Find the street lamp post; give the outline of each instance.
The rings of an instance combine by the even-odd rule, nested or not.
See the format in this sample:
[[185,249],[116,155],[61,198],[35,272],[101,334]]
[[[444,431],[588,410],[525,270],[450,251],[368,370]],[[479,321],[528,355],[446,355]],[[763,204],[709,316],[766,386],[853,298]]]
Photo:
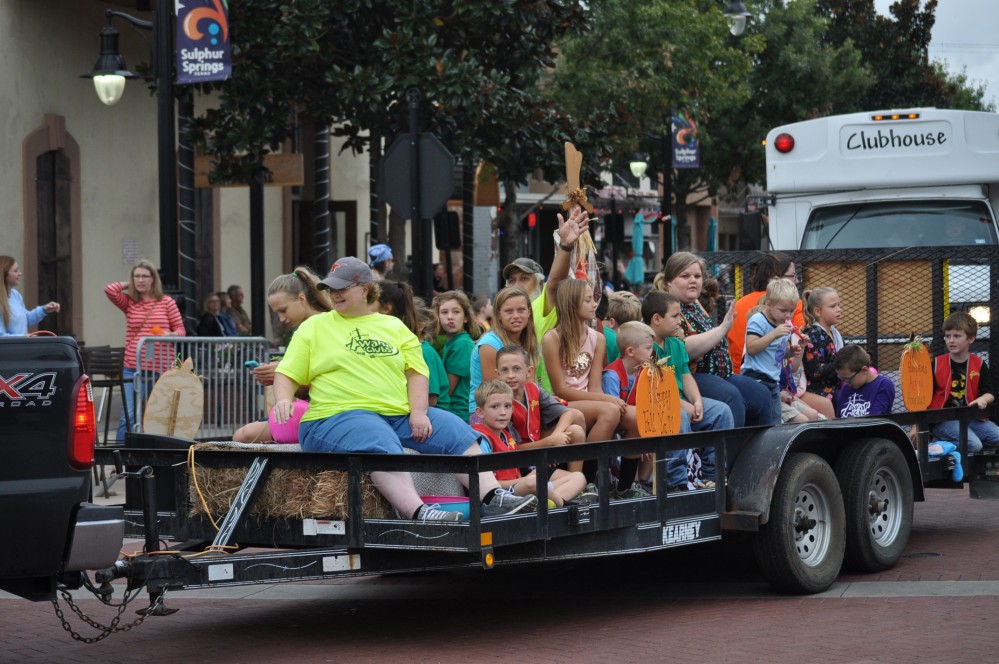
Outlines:
[[102,102],[108,105],[116,104],[124,91],[125,79],[137,77],[128,70],[118,48],[119,33],[111,23],[114,16],[123,19],[135,27],[153,32],[152,63],[156,78],[159,204],[160,274],[166,290],[177,290],[178,280],[177,164],[175,142],[176,127],[172,75],[173,46],[172,41],[172,2],[159,1],[152,21],[146,21],[117,10],[106,10],[107,23],[101,32],[101,52],[93,70],[83,76],[93,79],[95,88]]
[[[101,52],[93,70],[83,77],[92,78],[99,97],[107,106],[115,104],[123,93],[126,80],[137,77],[128,70],[118,48],[118,33],[111,23],[114,17],[122,18],[135,27],[154,32],[151,59],[156,78],[157,115],[160,270],[165,290],[175,292],[179,289],[183,295],[183,314],[186,326],[190,328],[196,325],[198,312],[195,262],[197,245],[194,208],[195,203],[194,154],[191,136],[181,134],[179,158],[175,143],[176,129],[173,70],[172,2],[158,2],[153,21],[145,21],[116,10],[106,10],[107,23],[101,34]],[[193,104],[189,90],[185,90],[180,99],[179,113],[183,124],[188,124],[193,117]],[[263,305],[254,299],[254,333],[261,333],[257,321],[263,321]]]
[[[672,209],[672,167],[671,151],[672,129],[672,112],[669,113],[666,133],[656,136],[660,144],[662,170],[661,171],[661,209],[663,220],[661,243],[663,261],[677,248],[673,245],[672,230],[675,220]],[[731,34],[737,37],[744,33],[748,19],[752,16],[741,0],[730,0],[727,8],[724,13],[728,21]],[[629,165],[632,173],[637,178],[645,174],[648,164],[642,156],[636,155]],[[670,223],[667,227],[667,218]],[[665,107],[669,109],[668,102]]]

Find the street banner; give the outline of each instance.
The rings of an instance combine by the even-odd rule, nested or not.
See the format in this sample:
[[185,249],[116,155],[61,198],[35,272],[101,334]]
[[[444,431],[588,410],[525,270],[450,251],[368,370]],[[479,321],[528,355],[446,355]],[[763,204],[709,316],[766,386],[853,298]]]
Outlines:
[[226,80],[231,75],[231,64],[227,0],[175,0],[177,24],[176,35],[176,84],[200,83]]
[[697,124],[689,114],[674,110],[672,116],[672,128],[673,164],[674,168],[700,168],[700,151],[697,130]]

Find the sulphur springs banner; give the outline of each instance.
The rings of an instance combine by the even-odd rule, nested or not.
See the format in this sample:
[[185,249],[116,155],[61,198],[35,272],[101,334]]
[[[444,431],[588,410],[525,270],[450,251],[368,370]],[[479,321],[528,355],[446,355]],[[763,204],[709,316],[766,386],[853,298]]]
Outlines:
[[697,124],[688,113],[682,113],[674,110],[672,114],[672,130],[673,164],[674,168],[699,168],[699,145]]
[[231,66],[227,0],[176,0],[177,35],[176,66],[178,84],[197,83],[226,80],[230,76]]

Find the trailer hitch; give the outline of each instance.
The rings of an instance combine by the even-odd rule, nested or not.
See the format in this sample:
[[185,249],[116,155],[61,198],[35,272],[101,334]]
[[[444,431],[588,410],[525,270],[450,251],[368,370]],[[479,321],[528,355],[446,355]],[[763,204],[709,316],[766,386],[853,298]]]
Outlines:
[[[160,551],[156,503],[156,494],[155,473],[153,467],[146,465],[133,472],[125,471],[119,450],[114,450],[113,455],[116,475],[121,477],[139,479],[142,487],[143,524],[145,544],[144,552],[148,554]],[[163,600],[165,590],[149,588],[148,592],[150,600],[149,606],[136,612],[142,615],[169,615],[179,610],[165,607]],[[118,564],[112,569],[117,570]]]

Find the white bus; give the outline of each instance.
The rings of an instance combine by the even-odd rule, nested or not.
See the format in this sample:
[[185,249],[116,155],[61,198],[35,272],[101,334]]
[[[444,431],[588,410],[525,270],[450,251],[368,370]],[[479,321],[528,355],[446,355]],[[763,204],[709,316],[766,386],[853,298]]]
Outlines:
[[[918,108],[914,109],[847,114],[804,121],[775,128],[767,135],[766,158],[770,242],[773,249],[845,249],[999,245],[995,211],[999,203],[999,113]],[[975,303],[988,302],[987,265],[953,265],[949,274],[949,297],[952,302]]]
[[774,249],[821,249],[998,244],[995,209],[999,201],[999,114],[922,108],[902,111],[870,112],[827,117],[781,126],[768,133],[766,148],[767,188],[770,195],[769,238]]

